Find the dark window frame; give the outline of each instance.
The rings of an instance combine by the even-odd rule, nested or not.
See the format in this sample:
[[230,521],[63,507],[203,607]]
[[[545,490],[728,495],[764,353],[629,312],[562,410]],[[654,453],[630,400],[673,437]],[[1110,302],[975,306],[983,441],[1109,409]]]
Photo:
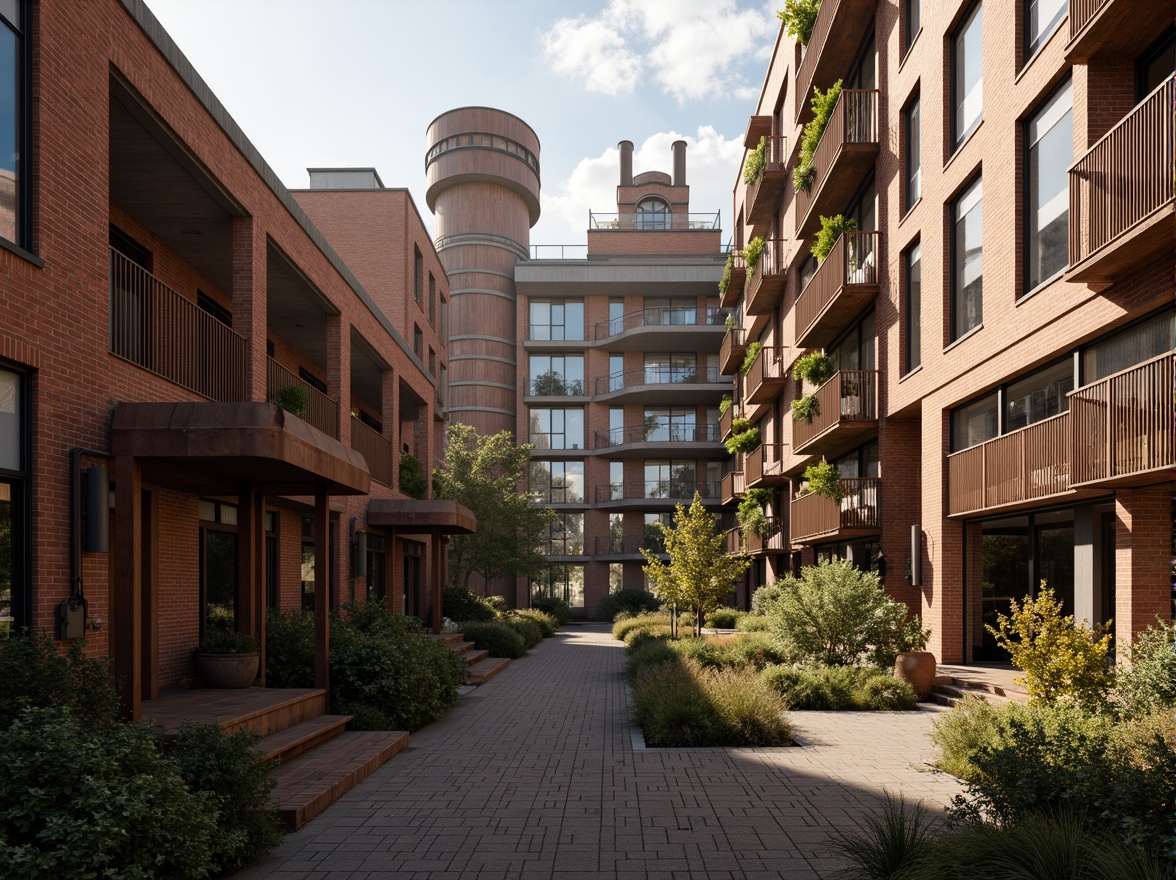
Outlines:
[[1065,0],[1061,14],[1042,32],[1035,44],[1029,31],[1030,15],[1030,6],[1037,0],[1022,0],[1020,12],[1021,23],[1021,48],[1023,55],[1022,69],[1029,64],[1047,43],[1066,20],[1069,14],[1069,0]]
[[[902,121],[902,159],[903,165],[902,172],[903,188],[902,195],[904,212],[910,210],[922,197],[921,176],[922,135],[921,128],[921,94],[917,85],[901,111]],[[911,169],[913,152],[918,162],[916,170],[918,177],[918,193],[912,198],[912,179]],[[917,145],[912,152],[912,127],[917,135]]]
[[981,51],[981,82],[983,78],[983,2],[976,2],[967,8],[950,34],[949,103],[949,131],[951,138],[948,156],[953,155],[969,138],[983,121],[983,99],[981,99],[981,110],[975,121],[964,131],[959,131],[959,108],[962,103],[960,91],[962,85],[959,80],[959,56],[961,39],[975,20],[977,13],[981,15],[980,29]]
[[[902,251],[903,320],[904,336],[903,350],[904,360],[904,376],[921,366],[921,239],[917,237]],[[919,283],[917,309],[912,307],[911,269],[913,265],[911,255],[918,250]],[[918,346],[912,345],[912,337],[918,338]],[[916,311],[919,317],[912,322],[912,316]]]
[[[1066,240],[1067,252],[1061,269],[1032,283],[1031,278],[1032,261],[1029,254],[1035,239],[1030,223],[1034,183],[1032,175],[1031,152],[1035,144],[1031,142],[1030,135],[1031,126],[1047,105],[1052,101],[1068,86],[1072,88],[1072,78],[1068,74],[1037,102],[1021,124],[1021,157],[1023,164],[1021,203],[1022,253],[1021,279],[1022,289],[1019,299],[1026,297],[1062,275],[1069,265],[1068,242],[1069,207],[1067,202],[1067,235]],[[1071,91],[1071,155],[1073,152],[1073,95]]]
[[413,280],[412,278],[414,300],[419,305],[421,301],[422,271],[423,267],[423,257],[419,248],[414,244],[413,251]]
[[[965,214],[956,220],[957,207],[976,184],[982,185],[982,173],[978,172],[969,178],[966,182],[949,201],[949,282],[948,286],[949,304],[949,347],[983,326],[983,267],[981,271],[980,317],[977,323],[957,334],[956,329],[957,323],[958,299],[962,292],[957,290],[957,268],[959,257],[956,230],[957,222],[962,222]],[[981,261],[983,258],[983,213],[981,213]],[[983,194],[981,190],[980,200],[981,212],[983,204]]]
[[32,158],[33,139],[32,109],[33,105],[32,86],[34,79],[30,44],[31,4],[25,0],[16,0],[18,21],[13,22],[0,16],[0,27],[9,28],[16,37],[18,59],[16,64],[17,80],[13,85],[17,131],[15,137],[17,153],[14,170],[16,190],[15,197],[17,215],[14,229],[15,239],[10,239],[0,235],[1,240],[31,254],[33,250],[32,235]]
[[31,466],[32,462],[32,426],[30,393],[32,381],[30,372],[16,365],[0,361],[0,369],[17,377],[19,398],[18,409],[19,470],[0,469],[0,481],[9,486],[10,496],[12,557],[11,562],[11,612],[14,630],[32,625],[32,608],[33,604],[31,574],[32,542],[31,514],[32,508]]

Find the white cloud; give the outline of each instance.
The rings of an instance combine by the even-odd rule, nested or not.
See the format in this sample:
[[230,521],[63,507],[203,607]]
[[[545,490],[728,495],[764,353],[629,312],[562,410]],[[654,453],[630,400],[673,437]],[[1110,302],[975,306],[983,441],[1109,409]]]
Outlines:
[[[742,140],[726,138],[710,126],[701,126],[694,136],[684,136],[676,132],[663,132],[652,135],[634,149],[633,174],[656,170],[672,173],[671,145],[678,140],[686,140],[687,182],[690,187],[691,213],[721,212],[725,239],[731,235],[732,191],[743,155]],[[617,148],[608,148],[601,155],[582,159],[567,178],[544,190],[541,195],[542,216],[531,236],[532,244],[584,244],[590,212],[611,213],[616,211],[616,188],[619,182],[619,156]],[[544,247],[539,257],[553,257],[558,255]],[[567,252],[567,257],[582,257],[584,252]]]
[[776,36],[777,24],[763,8],[739,10],[735,0],[611,0],[598,16],[559,19],[543,37],[544,53],[555,72],[582,80],[586,90],[613,95],[632,90],[640,79],[650,76],[663,91],[683,103],[689,100],[729,97],[746,99],[759,93],[739,69],[746,61],[760,62]]

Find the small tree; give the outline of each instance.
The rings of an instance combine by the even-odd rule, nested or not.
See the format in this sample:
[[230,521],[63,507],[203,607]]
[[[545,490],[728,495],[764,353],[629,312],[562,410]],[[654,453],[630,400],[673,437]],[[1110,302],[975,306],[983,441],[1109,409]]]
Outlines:
[[694,614],[694,635],[700,635],[704,619],[732,589],[734,581],[742,575],[752,563],[747,553],[729,554],[724,550],[725,537],[716,531],[714,517],[703,505],[700,496],[696,491],[691,507],[676,506],[673,527],[657,524],[665,539],[665,551],[669,557],[669,564],[664,563],[654,554],[642,549],[647,562],[644,568],[655,593],[667,603],[689,609]]
[[434,494],[439,498],[457,501],[472,511],[478,520],[476,534],[455,536],[450,542],[451,582],[468,587],[474,574],[480,575],[486,584],[498,577],[533,576],[544,568],[545,561],[540,551],[548,528],[556,515],[551,510],[534,505],[528,493],[520,489],[532,446],[516,444],[510,432],[504,431],[494,435],[479,435],[471,425],[453,424],[447,429],[447,447],[444,462],[433,472]]

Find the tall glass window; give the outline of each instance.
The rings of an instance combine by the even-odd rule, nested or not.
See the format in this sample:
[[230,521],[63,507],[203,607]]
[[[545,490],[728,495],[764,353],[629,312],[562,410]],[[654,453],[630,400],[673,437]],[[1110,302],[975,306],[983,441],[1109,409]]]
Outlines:
[[530,431],[529,442],[538,449],[584,449],[584,410],[580,408],[563,409],[551,408],[531,408],[529,413]]
[[609,461],[609,500],[619,500],[624,498],[624,461]]
[[1067,168],[1073,160],[1072,85],[1068,80],[1028,122],[1026,131],[1027,157],[1026,213],[1027,227],[1027,290],[1031,290],[1063,270],[1068,263],[1068,221],[1069,193]]
[[584,394],[584,359],[582,355],[532,355],[529,360],[530,380],[530,394],[537,396],[575,396]]
[[921,244],[917,242],[904,253],[905,286],[905,371],[909,372],[921,365]]
[[580,512],[558,512],[549,526],[546,544],[544,551],[545,555],[556,555],[563,556],[584,554],[584,514]]
[[983,19],[982,6],[978,3],[966,18],[953,38],[953,69],[952,86],[954,113],[953,118],[954,146],[959,146],[981,121],[983,84],[982,67],[982,31]]
[[644,412],[644,422],[645,440],[653,442],[696,442],[696,426],[697,412],[694,407],[663,407],[659,408],[646,408]]
[[1074,369],[1072,359],[1068,359],[1053,366],[1037,372],[1008,386],[1004,396],[1005,420],[1003,431],[1007,433],[1048,418],[1068,410],[1067,393],[1073,389],[1073,377]]
[[1052,34],[1058,25],[1067,14],[1068,0],[1025,0],[1025,9],[1024,18],[1026,45],[1025,57],[1029,60]]
[[22,232],[25,225],[24,208],[24,170],[27,157],[22,154],[26,143],[23,20],[24,0],[8,0],[0,4],[0,237],[18,244],[26,244]]
[[554,565],[530,580],[532,602],[544,597],[560,598],[573,608],[584,608],[584,565]]
[[920,29],[921,25],[921,17],[920,0],[905,0],[904,43],[904,51],[909,48]]
[[561,503],[580,503],[585,501],[584,461],[553,461],[533,460],[530,465],[530,490],[540,503],[556,504]]
[[953,227],[952,246],[952,340],[957,339],[982,323],[982,181],[978,179],[953,203],[952,216]]
[[22,377],[15,373],[0,369],[0,638],[5,638],[17,627],[28,624],[27,589],[24,573],[24,463],[23,458],[24,442]]
[[639,203],[636,207],[636,228],[647,230],[663,230],[669,228],[670,209],[666,202],[657,198],[648,198]]
[[921,193],[920,120],[920,101],[917,94],[907,106],[903,115],[904,122],[905,196],[908,209],[919,200]]
[[580,340],[584,339],[584,305],[582,301],[572,301],[556,300],[550,301],[531,301],[529,309],[529,336],[530,340],[545,341]]
[[995,392],[953,411],[952,416],[952,451],[962,450],[996,437],[999,432],[999,413],[998,394]]
[[1113,336],[1086,349],[1082,355],[1082,383],[1089,384],[1170,351],[1176,350],[1176,314],[1168,313],[1135,325]]

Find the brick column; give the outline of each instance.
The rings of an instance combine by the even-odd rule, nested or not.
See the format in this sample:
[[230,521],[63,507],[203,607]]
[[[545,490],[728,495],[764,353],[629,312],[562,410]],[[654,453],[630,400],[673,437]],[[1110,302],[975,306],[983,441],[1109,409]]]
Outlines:
[[245,364],[246,374],[244,380],[247,400],[264,401],[267,396],[267,290],[266,239],[264,231],[252,217],[234,217],[232,228],[233,289],[232,294],[233,329],[247,339],[248,351]]
[[950,520],[946,517],[945,496],[947,473],[948,426],[946,414],[928,398],[924,401],[922,431],[922,501],[921,510],[923,542],[922,586],[920,590],[921,615],[924,625],[932,630],[928,650],[934,653],[940,663],[963,662],[963,594],[964,572],[962,523]]
[[[399,466],[400,458],[399,439],[400,435],[398,409],[399,402],[398,379],[393,370],[389,369],[381,372],[381,419],[384,437],[389,440],[392,448],[392,477],[391,488],[400,492]],[[389,544],[389,554],[391,549]]]
[[[1170,560],[1172,553],[1172,509],[1174,484],[1170,482],[1141,488],[1118,490],[1116,494],[1116,519],[1114,632],[1117,643],[1124,648],[1139,633],[1155,622],[1156,615],[1167,621],[1171,613],[1171,591]],[[1118,656],[1126,656],[1126,651],[1121,648]]]
[[338,402],[338,418],[337,431],[339,440],[345,445],[350,445],[351,435],[350,394],[350,323],[342,319],[341,315],[335,314],[326,316],[327,383],[329,396]]

